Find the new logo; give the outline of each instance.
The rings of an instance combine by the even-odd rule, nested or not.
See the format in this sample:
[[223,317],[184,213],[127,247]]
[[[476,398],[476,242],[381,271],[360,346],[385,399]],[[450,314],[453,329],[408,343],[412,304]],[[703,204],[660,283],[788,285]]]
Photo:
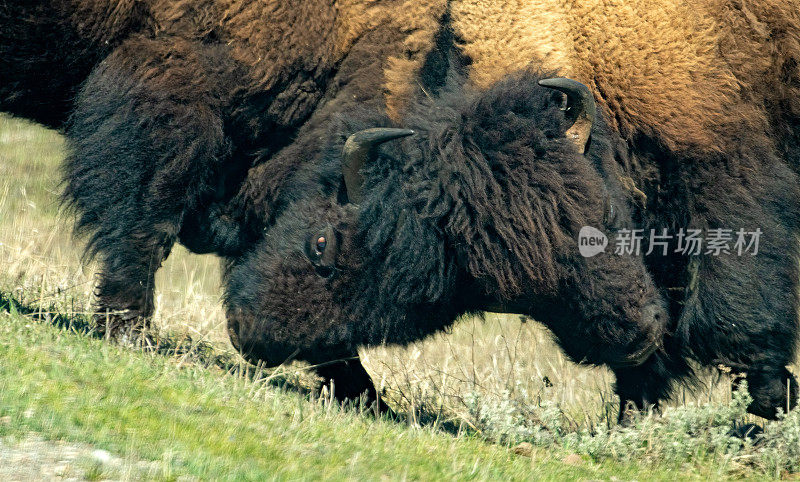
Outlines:
[[592,257],[605,251],[608,244],[608,238],[602,231],[590,226],[585,226],[580,229],[578,240],[580,254],[585,257]]

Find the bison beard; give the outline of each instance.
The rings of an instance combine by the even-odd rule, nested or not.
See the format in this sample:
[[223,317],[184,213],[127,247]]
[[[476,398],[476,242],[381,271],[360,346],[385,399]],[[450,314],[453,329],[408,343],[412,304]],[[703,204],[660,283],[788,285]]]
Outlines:
[[[404,344],[445,328],[460,314],[492,309],[528,314],[546,324],[574,361],[612,365],[622,406],[644,408],[668,397],[674,382],[692,376],[691,363],[726,365],[746,374],[756,414],[774,418],[777,408],[796,402],[798,385],[786,368],[796,348],[798,299],[798,187],[800,19],[793,1],[715,2],[641,2],[623,9],[595,0],[559,2],[411,2],[281,2],[237,1],[124,2],[111,9],[104,0],[10,1],[0,5],[0,109],[66,130],[71,152],[65,167],[65,200],[78,214],[77,230],[89,234],[89,251],[104,262],[96,294],[112,330],[146,321],[153,309],[153,275],[177,239],[195,252],[214,252],[227,258],[226,299],[232,341],[246,356],[273,364],[295,357],[321,364],[320,375],[335,382],[339,397],[376,396],[368,375],[353,357],[358,346],[384,342]],[[612,236],[619,227],[763,229],[759,256],[578,257],[575,236],[583,224],[603,228]],[[344,142],[352,133],[375,127],[414,128],[416,136],[371,150],[357,206],[349,202],[341,167]],[[587,147],[571,110],[561,111],[561,95],[538,85],[537,68],[570,73],[590,86],[600,105]],[[322,233],[333,237],[324,256],[316,257],[309,244]]]

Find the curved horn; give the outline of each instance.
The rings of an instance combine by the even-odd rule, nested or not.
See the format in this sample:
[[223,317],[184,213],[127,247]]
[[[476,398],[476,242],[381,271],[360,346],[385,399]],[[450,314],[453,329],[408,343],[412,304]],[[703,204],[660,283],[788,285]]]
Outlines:
[[588,87],[581,83],[568,78],[551,78],[539,80],[539,85],[561,91],[567,96],[567,117],[573,121],[573,125],[566,131],[568,137],[573,141],[580,152],[584,153],[586,149],[596,115],[596,107],[594,98]]
[[348,137],[343,148],[342,159],[342,169],[348,201],[357,204],[362,200],[361,189],[364,179],[360,172],[365,162],[376,154],[375,150],[381,143],[415,134],[413,130],[393,128],[372,128],[357,132]]

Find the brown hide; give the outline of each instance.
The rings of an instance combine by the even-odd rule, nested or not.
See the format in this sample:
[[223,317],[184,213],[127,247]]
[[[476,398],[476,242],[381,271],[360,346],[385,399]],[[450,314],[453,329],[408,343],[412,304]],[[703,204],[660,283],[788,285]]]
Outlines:
[[784,103],[788,112],[794,115],[800,114],[800,77],[797,64],[800,59],[800,2],[780,0],[706,0],[695,2],[652,0],[623,1],[583,0],[528,0],[524,1],[464,0],[452,4],[455,31],[464,41],[464,52],[473,59],[472,82],[487,87],[512,70],[531,65],[559,72],[589,85],[610,114],[614,126],[628,140],[639,132],[658,139],[670,150],[712,148],[731,122],[751,124],[753,128],[767,129],[768,116],[763,102]]

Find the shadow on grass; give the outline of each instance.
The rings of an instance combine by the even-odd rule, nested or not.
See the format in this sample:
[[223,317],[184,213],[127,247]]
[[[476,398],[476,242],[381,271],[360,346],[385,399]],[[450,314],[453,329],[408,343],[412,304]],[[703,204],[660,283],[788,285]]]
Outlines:
[[[280,373],[280,369],[271,371],[248,362],[232,353],[220,351],[208,342],[195,340],[187,334],[178,334],[160,332],[149,335],[149,341],[119,342],[133,349],[179,360],[207,368],[213,367],[225,371],[228,375],[244,378],[254,383],[263,383],[270,387],[298,394],[312,400],[319,395],[319,390],[313,390],[304,386],[290,373]],[[23,316],[37,322],[49,324],[62,330],[97,339],[103,339],[103,335],[97,331],[93,315],[70,310],[51,304],[46,306],[36,302],[29,302],[10,293],[0,291],[0,311]],[[404,412],[386,414],[382,416],[398,423],[432,427],[454,436],[465,432],[465,427],[455,422],[442,420],[441,415],[418,407],[413,415]],[[347,408],[372,414],[372,410],[354,403]]]
[[[159,332],[150,334],[147,341],[140,340],[118,343],[144,352],[157,354],[165,357],[178,358],[187,362],[205,367],[215,367],[224,371],[233,376],[245,378],[253,382],[263,382],[273,387],[308,395],[310,391],[292,381],[289,376],[278,373],[267,373],[263,368],[255,366],[239,358],[234,354],[221,351],[205,341],[194,340],[190,335]],[[96,339],[104,339],[103,335],[98,331],[93,315],[68,310],[64,314],[63,309],[53,305],[44,306],[40,304],[28,302],[7,292],[0,292],[0,311],[25,316],[34,321],[49,324],[60,329]]]
[[32,304],[28,304],[16,297],[8,293],[0,292],[0,312],[6,312],[26,316],[38,321],[46,322],[61,329],[72,331],[84,335],[99,338],[99,336],[93,329],[93,324],[90,317],[85,315],[76,313],[68,314],[61,313],[52,306],[46,308]]

